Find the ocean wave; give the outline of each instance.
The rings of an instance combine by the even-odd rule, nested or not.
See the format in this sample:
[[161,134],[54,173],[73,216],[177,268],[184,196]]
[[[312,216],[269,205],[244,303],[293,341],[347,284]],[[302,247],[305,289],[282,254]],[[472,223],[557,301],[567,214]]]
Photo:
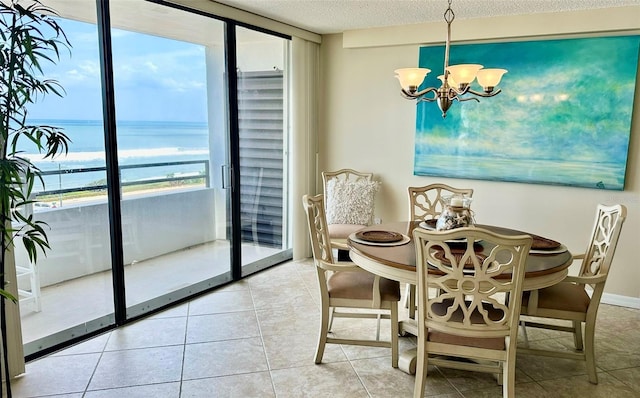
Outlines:
[[[164,157],[187,156],[207,156],[210,152],[206,149],[200,149],[190,148],[188,149],[176,147],[168,147],[164,148],[135,149],[127,150],[118,150],[118,156],[120,160],[136,158]],[[81,162],[105,160],[105,151],[89,151],[87,152],[70,152],[65,155],[59,155],[52,159],[44,159],[42,154],[22,154],[21,156],[27,158],[32,162]]]

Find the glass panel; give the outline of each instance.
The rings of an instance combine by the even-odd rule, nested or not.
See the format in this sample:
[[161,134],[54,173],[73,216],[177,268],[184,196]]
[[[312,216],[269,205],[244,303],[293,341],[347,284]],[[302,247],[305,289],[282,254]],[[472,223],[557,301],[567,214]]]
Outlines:
[[16,262],[21,290],[20,305],[25,356],[114,323],[110,245],[107,202],[104,194],[106,174],[97,28],[94,22],[81,22],[76,19],[95,21],[95,3],[87,2],[70,14],[61,2],[47,2],[60,12],[59,22],[72,45],[71,51],[61,51],[58,64],[42,63],[45,76],[58,80],[66,93],[62,99],[51,94],[29,108],[29,120],[36,124],[47,124],[63,128],[72,141],[67,155],[44,161],[32,147],[25,147],[25,152],[44,173],[44,185],[36,187],[35,203],[25,210],[37,220],[46,222],[50,228],[46,229],[51,249],[46,255],[40,255],[36,264],[31,264],[21,244],[16,248]]
[[113,2],[112,13],[112,35],[118,150],[122,198],[122,234],[124,253],[127,317],[136,316],[207,288],[230,280],[230,243],[227,237],[226,203],[228,191],[222,189],[220,167],[227,162],[226,99],[224,77],[224,24],[217,20],[148,2],[135,3],[135,12],[129,7],[133,2]]
[[287,80],[287,61],[289,40],[239,27],[236,29],[237,45],[238,95],[238,114],[239,122],[242,249],[242,266],[244,275],[281,261],[285,250],[291,247],[288,241],[288,204],[287,113],[288,99]]

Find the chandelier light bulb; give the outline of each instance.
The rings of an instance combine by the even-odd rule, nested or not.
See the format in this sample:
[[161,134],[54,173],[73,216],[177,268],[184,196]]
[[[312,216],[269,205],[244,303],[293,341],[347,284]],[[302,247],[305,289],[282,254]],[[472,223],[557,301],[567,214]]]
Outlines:
[[399,79],[401,87],[405,90],[411,92],[415,92],[422,83],[427,75],[432,70],[424,68],[405,68],[401,69],[395,69],[396,77]]

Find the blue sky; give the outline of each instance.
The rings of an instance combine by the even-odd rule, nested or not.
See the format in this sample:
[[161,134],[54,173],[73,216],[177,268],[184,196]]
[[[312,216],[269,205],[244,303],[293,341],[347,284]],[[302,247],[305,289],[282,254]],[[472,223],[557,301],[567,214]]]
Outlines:
[[[118,120],[180,121],[206,122],[206,97],[205,50],[203,46],[137,33],[114,29],[112,33],[115,88],[117,107],[116,111]],[[51,96],[29,108],[31,119],[57,119],[94,120],[102,118],[102,94],[100,86],[100,66],[96,25],[68,20],[59,20],[72,45],[71,52],[63,52],[59,63],[55,65],[48,64],[44,65],[46,77],[58,80],[67,92],[63,99]]]

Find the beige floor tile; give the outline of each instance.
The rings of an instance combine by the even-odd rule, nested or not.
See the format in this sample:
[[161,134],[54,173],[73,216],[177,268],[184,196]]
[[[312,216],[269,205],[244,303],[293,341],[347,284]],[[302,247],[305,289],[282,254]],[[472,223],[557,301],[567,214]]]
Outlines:
[[186,340],[187,344],[226,340],[233,339],[239,339],[260,336],[257,320],[254,311],[246,311],[242,312],[238,312],[219,314],[190,316],[187,328]]
[[182,393],[179,398],[193,398],[214,397],[237,398],[244,398],[257,397],[264,398],[275,397],[275,395],[269,372],[257,372],[245,374],[193,380],[185,380],[182,385]]
[[161,383],[178,382],[181,378],[181,374],[183,354],[183,345],[123,350],[103,353],[87,390],[95,390]]
[[318,331],[320,326],[320,311],[316,305],[288,305],[287,306],[272,308],[274,309],[256,310],[256,312],[261,332],[263,336],[274,335],[297,334],[304,334]]
[[561,377],[568,377],[587,374],[585,362],[578,360],[532,355],[517,354],[516,367],[535,381],[554,379]]
[[47,357],[27,364],[25,374],[11,381],[12,392],[14,397],[32,397],[57,394],[61,394],[82,393],[87,387],[100,358],[100,354],[84,354],[80,355],[56,356]]
[[294,286],[265,287],[252,287],[251,292],[257,310],[269,309],[286,306],[316,306],[317,302],[313,298],[309,290],[305,288],[304,284],[301,283]]
[[623,382],[633,390],[635,391],[638,396],[640,396],[640,367],[636,367],[634,368],[622,369],[614,371],[608,372],[609,374],[613,376],[617,379]]
[[187,322],[187,317],[175,317],[173,318],[162,318],[137,321],[129,325],[125,328],[120,328],[112,331],[104,351],[110,351],[128,349],[166,346],[184,344]]
[[184,359],[183,376],[184,380],[258,372],[268,370],[266,359],[260,337],[243,339],[191,344],[187,344],[184,349]]
[[[534,382],[529,382],[527,383],[516,384],[515,389],[515,396],[518,398],[548,398],[551,396],[548,391],[546,391],[538,384]],[[502,386],[496,386],[491,388],[468,391],[464,391],[464,398],[489,398],[502,397],[503,395]]]
[[243,290],[234,290],[216,291],[207,295],[198,298],[190,302],[188,308],[189,315],[201,315],[243,311],[254,310],[253,300],[249,289]]
[[[389,366],[391,363],[391,349],[384,347],[374,347],[343,344],[342,348],[349,360],[353,360],[362,359],[384,357],[388,359]],[[407,338],[401,337],[398,339],[399,353],[401,354],[405,351],[412,349],[416,347],[413,341]]]
[[[372,358],[370,359],[353,360],[352,364],[358,376],[364,384],[367,390],[372,397],[409,397],[413,394],[415,382],[415,376],[409,375],[398,369],[391,368],[388,358]],[[425,396],[429,397],[450,394],[457,394],[457,391],[435,367],[431,366],[429,369],[425,391]]]
[[357,376],[350,363],[346,362],[333,363],[275,370],[271,372],[276,395],[283,398],[315,397],[322,398],[330,397],[335,398],[348,398],[369,397],[368,393]]
[[598,373],[598,384],[596,385],[589,383],[587,376],[565,377],[539,382],[541,386],[556,398],[573,397],[606,398],[630,398],[639,397],[640,395],[630,387],[616,378],[606,373]]
[[60,351],[52,354],[52,356],[59,356],[72,355],[94,353],[99,353],[103,352],[109,339],[112,332],[107,332],[89,340],[79,343]]
[[178,382],[171,383],[153,384],[149,385],[99,390],[87,392],[84,396],[84,398],[145,398],[151,397],[174,398],[180,398],[180,383]]
[[[264,346],[270,370],[303,366],[314,364],[318,338],[317,332],[302,334],[271,335],[263,337]],[[345,362],[347,358],[340,345],[334,344],[326,344],[322,359],[322,363],[338,362]]]

